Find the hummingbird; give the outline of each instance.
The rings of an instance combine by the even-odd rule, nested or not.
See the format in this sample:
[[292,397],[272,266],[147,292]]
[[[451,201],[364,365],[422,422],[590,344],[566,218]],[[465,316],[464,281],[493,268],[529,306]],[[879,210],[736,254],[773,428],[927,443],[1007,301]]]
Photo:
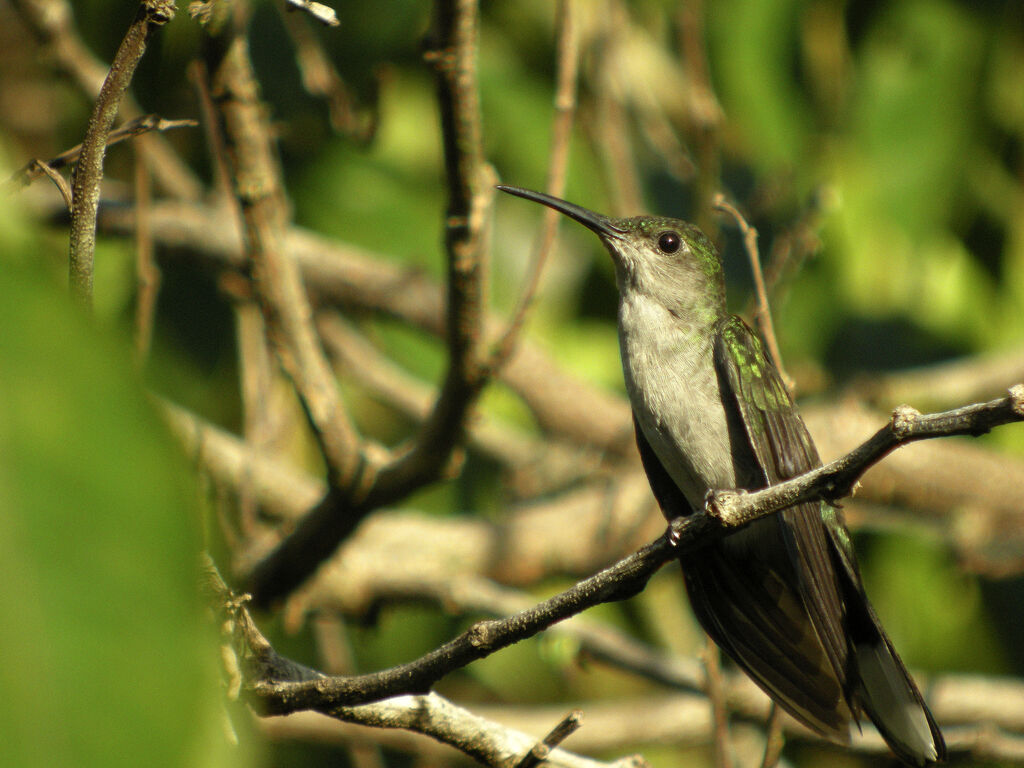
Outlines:
[[[714,245],[699,228],[682,220],[653,216],[610,218],[553,196],[501,184],[499,190],[553,208],[596,233],[612,257],[619,296],[617,324],[625,386],[631,403],[636,441],[645,472],[663,514],[670,520],[702,509],[708,491],[723,489],[759,490],[822,465],[815,445],[779,373],[748,324],[727,312],[722,261]],[[696,618],[718,646],[790,715],[817,733],[847,744],[851,725],[869,717],[897,757],[919,767],[945,759],[946,746],[937,724],[867,599],[849,534],[838,506],[815,500],[766,516],[680,557],[687,592]]]

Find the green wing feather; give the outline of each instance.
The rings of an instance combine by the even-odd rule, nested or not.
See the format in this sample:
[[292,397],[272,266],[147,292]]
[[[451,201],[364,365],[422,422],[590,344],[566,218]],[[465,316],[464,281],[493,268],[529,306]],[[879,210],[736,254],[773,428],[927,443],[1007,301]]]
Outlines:
[[[778,513],[775,518],[796,575],[795,586],[849,708],[856,717],[863,710],[877,726],[894,752],[909,763],[922,765],[945,758],[945,746],[942,735],[915,684],[889,640],[864,593],[856,560],[839,510],[823,502],[805,503]],[[757,464],[747,472],[761,475],[753,488],[783,481],[821,465],[812,440],[775,367],[769,361],[755,335],[741,319],[731,316],[720,324],[715,347],[715,360],[725,405],[738,433],[744,435]],[[822,684],[823,668],[810,667],[801,679],[801,685],[813,688]],[[787,572],[780,563],[779,573]]]
[[[821,462],[811,437],[774,365],[768,359],[757,337],[740,318],[732,316],[722,322],[716,342],[715,357],[726,408],[735,408],[760,472],[758,487],[764,487],[795,477],[819,466]],[[779,512],[780,527],[797,575],[799,591],[837,678],[844,681],[848,649],[844,629],[843,606],[829,538],[820,503],[811,502]],[[829,507],[828,514],[839,528],[838,511]]]

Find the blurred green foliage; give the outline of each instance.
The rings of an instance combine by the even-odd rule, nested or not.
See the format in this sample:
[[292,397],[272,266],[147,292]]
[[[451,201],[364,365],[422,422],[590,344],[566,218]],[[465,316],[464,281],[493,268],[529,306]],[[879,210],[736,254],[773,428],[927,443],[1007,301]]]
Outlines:
[[12,204],[0,222],[0,459],[0,556],[5,582],[0,594],[0,763],[12,766],[136,766],[144,755],[148,764],[167,766],[224,766],[239,756],[227,751],[221,730],[224,714],[216,665],[216,636],[203,612],[198,591],[198,519],[191,470],[158,420],[129,358],[127,339],[115,329],[90,322],[79,308],[69,304],[65,287],[37,261],[41,243]]

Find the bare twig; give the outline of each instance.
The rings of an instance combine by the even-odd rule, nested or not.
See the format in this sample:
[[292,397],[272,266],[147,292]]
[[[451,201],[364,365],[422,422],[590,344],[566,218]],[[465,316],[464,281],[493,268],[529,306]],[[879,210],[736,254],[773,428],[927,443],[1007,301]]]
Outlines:
[[591,108],[595,113],[592,119],[580,121],[591,131],[590,138],[601,161],[612,200],[611,213],[616,216],[633,215],[643,210],[641,186],[634,157],[628,118],[617,80],[625,58],[626,42],[630,32],[631,21],[624,3],[611,2],[601,20],[597,39],[590,43],[600,48],[600,54],[591,58],[593,62],[593,71],[589,72],[595,101]]
[[288,222],[288,213],[272,136],[250,61],[246,42],[236,29],[210,40],[212,91],[223,124],[228,164],[245,229],[245,241],[253,272],[254,286],[274,348],[282,367],[295,386],[327,467],[330,484],[340,499],[355,499],[365,492],[361,477],[364,461],[355,430],[351,424],[312,323],[312,312],[297,268],[285,249],[283,238]]
[[720,193],[714,199],[714,207],[730,214],[736,221],[741,230],[753,277],[758,301],[756,320],[759,332],[764,340],[772,360],[788,390],[793,392],[793,382],[785,371],[774,331],[769,304],[761,267],[757,241],[757,230],[749,224],[735,206],[726,201]]
[[286,6],[290,11],[303,11],[316,21],[328,27],[338,26],[340,23],[333,8],[311,0],[285,0]]
[[[237,290],[225,289],[234,299],[234,306],[241,401],[243,412],[242,432],[246,445],[258,455],[270,455],[281,420],[275,397],[274,382],[275,370],[273,352],[269,347],[263,315],[251,292],[251,285],[239,277],[229,283],[237,286]],[[239,524],[246,539],[251,541],[256,529],[258,495],[255,491],[255,480],[251,471],[243,474],[242,481],[237,486]],[[230,282],[226,278],[221,285]]]
[[[353,308],[363,308],[390,316],[439,336],[445,333],[442,292],[438,285],[420,271],[405,269],[351,245],[293,226],[287,231],[286,250],[302,270],[304,282],[317,302]],[[520,343],[503,372],[503,380],[521,394],[543,430],[587,446],[595,446],[615,456],[636,454],[628,401],[568,374],[535,344]],[[236,228],[219,211],[189,204],[158,203],[153,210],[154,235],[164,244],[200,255],[225,268],[244,268],[243,247]],[[107,231],[131,232],[134,224],[129,208],[104,209],[100,218]],[[496,337],[504,329],[505,321],[493,315],[486,320],[487,337]]]
[[478,622],[457,638],[414,662],[380,672],[357,677],[320,679],[314,682],[254,686],[253,693],[271,713],[283,713],[305,708],[320,709],[362,702],[400,693],[420,693],[450,671],[543,630],[554,623],[594,605],[634,595],[666,560],[673,556],[671,538],[680,553],[705,544],[710,540],[766,514],[818,497],[833,501],[848,494],[859,476],[870,466],[896,447],[910,441],[959,434],[979,435],[997,425],[1024,420],[1024,385],[1016,385],[1008,398],[925,416],[906,408],[897,410],[890,424],[846,457],[794,479],[758,492],[711,491],[706,509],[673,521],[668,533],[628,557],[551,599],[507,619]]
[[[26,23],[32,33],[44,48],[46,53],[88,99],[96,100],[110,68],[91,54],[75,28],[72,7],[68,0],[13,0],[12,4]],[[146,135],[139,138],[139,143],[147,162],[161,188],[175,197],[185,200],[198,200],[202,197],[203,186],[186,164],[161,136]],[[126,119],[131,120],[143,116],[143,111],[127,92],[122,99],[120,113]]]
[[[443,675],[472,661],[546,628],[565,617],[599,603],[623,598],[639,590],[657,567],[673,556],[664,537],[555,597],[504,620],[476,623],[469,631],[413,663],[382,672],[353,678],[318,680],[315,685],[300,683],[277,686],[255,686],[254,691],[271,713],[281,713],[304,709],[319,709],[405,692],[422,692]],[[844,459],[786,482],[755,493],[718,492],[710,495],[708,509],[674,521],[671,526],[680,551],[707,544],[709,537],[722,536],[730,528],[777,510],[816,498],[835,500],[846,495],[862,472],[902,442],[954,434],[979,434],[997,425],[1024,420],[1024,385],[1016,386],[1009,397],[927,417],[905,409],[895,413],[893,422]]]
[[[210,478],[217,487],[225,487],[241,498],[247,491],[257,501],[259,508],[268,519],[293,520],[301,519],[323,496],[326,490],[323,483],[305,474],[285,468],[281,463],[257,452],[248,444],[178,407],[158,400],[161,414],[172,432],[182,444],[186,453]],[[279,540],[279,535],[264,543],[254,536],[255,532],[245,531],[250,535],[248,546],[264,552]]]
[[712,744],[714,759],[716,768],[732,768],[733,764],[728,721],[728,711],[718,648],[708,635],[701,655],[706,669],[707,693],[712,707],[713,735]]
[[[20,173],[36,177],[40,175],[46,175],[54,183],[61,195],[68,211],[72,209],[72,191],[68,183],[60,173],[49,164],[38,160],[32,160]],[[17,183],[15,177],[11,177],[4,185],[6,192]]]
[[295,48],[295,55],[304,88],[312,96],[323,99],[328,108],[331,125],[337,131],[362,144],[370,142],[377,131],[379,115],[376,103],[369,108],[360,108],[355,95],[344,81],[306,17],[290,12],[289,6],[284,6],[284,22]]
[[783,727],[784,714],[780,707],[773,701],[767,725],[766,741],[761,764],[761,768],[775,768],[779,762],[785,742]]
[[[487,765],[503,768],[514,768],[515,756],[530,751],[533,740],[471,714],[433,693],[422,695],[397,697],[362,706],[332,706],[319,710],[339,720],[384,728],[401,728],[428,735],[457,748]],[[244,675],[243,683],[250,688],[276,684],[285,685],[287,681],[301,681],[314,685],[331,679],[312,669],[279,655],[259,631],[245,607],[246,598],[234,595],[226,586],[211,562],[207,557],[203,574],[204,586],[219,613],[230,620],[223,623],[232,633],[233,656],[240,660],[230,666]],[[556,749],[547,755],[548,762],[568,768],[604,768],[609,764],[600,764]],[[644,765],[635,758],[627,758],[611,765],[625,768]],[[548,738],[565,738],[568,724]]]
[[381,486],[409,486],[440,475],[463,439],[465,419],[487,379],[479,358],[483,329],[486,258],[485,224],[493,195],[491,171],[484,159],[476,66],[479,21],[477,0],[436,0],[434,30],[424,57],[435,68],[449,196],[446,214],[445,241],[447,256],[447,301],[446,332],[449,356],[447,374],[431,413],[408,453],[381,471],[378,481]]
[[[711,736],[711,721],[707,699],[696,694],[662,694],[647,692],[641,697],[611,702],[600,700],[582,702],[587,727],[579,730],[572,741],[575,749],[586,754],[614,753],[641,744],[688,746],[707,745]],[[950,750],[960,759],[991,760],[1014,764],[1024,763],[1024,741],[1017,720],[1007,720],[1003,712],[1024,713],[1024,684],[1018,679],[992,678],[957,679],[953,676],[939,679],[946,691],[941,701],[931,696],[931,705],[941,724]],[[366,740],[416,755],[429,764],[449,764],[454,756],[433,742],[410,733],[370,732],[310,711],[282,717],[262,718],[258,727],[272,739],[298,739],[344,746],[354,741]],[[473,705],[474,714],[485,720],[499,721],[507,727],[527,733],[541,733],[565,708],[554,706]],[[889,751],[878,732],[868,725],[862,733],[855,731],[842,751],[879,759]],[[784,715],[781,725],[789,741],[825,747],[831,753],[821,753],[821,762],[835,762],[838,748]],[[769,711],[767,699],[748,681],[735,677],[730,679],[730,690],[741,689],[752,699],[757,695],[761,722]],[[515,757],[510,757],[507,768],[514,766]],[[757,719],[753,713],[743,719],[750,721]],[[558,760],[559,752],[555,750],[552,760]]]
[[402,693],[423,693],[449,672],[515,643],[591,606],[624,598],[636,593],[657,569],[676,554],[666,534],[653,543],[555,597],[508,618],[476,622],[471,628],[451,641],[413,662],[379,672],[359,676],[322,678],[311,682],[293,682],[253,681],[250,692],[268,714],[281,714],[307,708],[327,712],[338,706],[362,703]]
[[213,188],[223,198],[227,205],[233,206],[236,221],[241,219],[241,212],[239,204],[232,192],[231,174],[227,161],[227,151],[224,137],[218,117],[218,113],[211,94],[209,72],[204,61],[196,59],[188,66],[187,75],[195,91],[198,102],[213,174]]
[[516,764],[515,768],[532,768],[549,759],[553,748],[557,747],[570,735],[580,728],[583,722],[583,712],[577,709],[570,712],[553,728],[543,740],[539,742]]
[[[498,462],[506,472],[505,486],[511,499],[552,493],[592,477],[610,464],[600,451],[553,438],[544,439],[519,426],[482,412],[467,426],[466,447]],[[318,316],[318,328],[340,375],[363,386],[372,397],[416,422],[421,422],[429,416],[436,392],[430,385],[415,378],[386,356],[335,311]]]
[[[579,54],[579,44],[574,21],[574,0],[560,0],[557,7],[558,29],[556,90],[554,102],[554,117],[552,123],[552,139],[549,154],[548,175],[544,191],[555,197],[561,197],[564,192],[569,143],[575,112]],[[545,208],[542,229],[534,244],[527,282],[508,327],[496,345],[486,366],[492,376],[497,375],[509,360],[537,291],[544,266],[552,247],[561,215],[553,209]]]
[[174,0],[143,0],[133,22],[121,43],[96,101],[82,145],[82,149],[72,177],[72,203],[69,257],[69,276],[72,293],[85,304],[92,305],[93,266],[97,214],[104,157],[108,135],[119,108],[120,102],[130,83],[136,67],[144,54],[147,42],[155,30],[173,18],[175,11]]
[[[393,672],[417,670],[424,659],[439,654],[435,651],[417,662],[387,672],[353,678],[327,678],[278,656],[265,642],[246,616],[237,623],[246,643],[255,632],[252,661],[242,667],[246,672],[246,688],[273,712],[312,709],[351,721],[351,707],[335,707],[340,684],[394,676]],[[951,677],[931,681],[929,687],[934,710],[943,723],[986,722],[988,727],[1018,731],[1024,730],[1024,689],[1018,681],[993,681]],[[768,711],[767,700],[751,683],[740,675],[729,681],[728,703],[746,718],[762,721]],[[480,622],[466,634],[481,639],[481,653],[498,649],[493,643],[501,629],[518,631],[556,598],[502,621]],[[864,736],[853,739],[853,748],[875,752],[886,749],[877,734],[868,727]],[[992,739],[983,742],[975,737],[957,735],[947,726],[946,731],[972,749],[997,753],[1001,750]],[[791,720],[785,719],[786,728],[802,738],[807,738],[806,729],[795,727]],[[569,591],[593,589],[594,580],[589,578]],[[710,731],[709,717],[698,726],[705,734]],[[407,683],[418,687],[424,680],[407,678]],[[237,599],[222,596],[221,600],[237,605]],[[599,600],[607,596],[601,587]],[[642,553],[626,558],[633,561]],[[707,713],[706,702],[700,708]],[[667,556],[674,556],[669,546]],[[483,627],[493,628],[494,635]],[[352,722],[368,722],[357,718]],[[404,724],[398,727],[417,727]],[[635,739],[636,731],[629,732]]]
[[719,144],[719,134],[722,121],[722,111],[712,87],[706,51],[705,28],[706,3],[702,0],[682,4],[677,15],[679,30],[679,46],[690,80],[689,106],[688,115],[696,145],[696,224],[710,235],[713,223],[711,213],[714,197],[719,186],[721,162]]
[[[400,728],[427,735],[443,743],[454,747],[483,765],[495,768],[515,768],[517,756],[530,749],[535,738],[510,729],[472,713],[433,692],[425,695],[395,697],[375,704],[337,708],[329,714],[340,720],[382,728]],[[640,756],[630,755],[611,762],[603,762],[558,749],[552,749],[546,759],[546,764],[559,768],[647,768],[647,763]]]
[[[1024,463],[976,443],[960,441],[932,441],[898,453],[877,466],[865,477],[857,499],[908,507],[913,517],[928,516],[957,547],[968,546],[967,568],[1003,575],[1020,572],[1024,562],[1006,542],[1020,540],[1020,511],[1024,506]],[[285,239],[288,251],[299,266],[316,302],[386,315],[435,335],[443,334],[441,290],[420,272],[411,272],[350,245],[292,226]],[[524,340],[517,348],[502,378],[522,398],[547,436],[599,450],[611,459],[632,458],[635,453],[628,401],[570,375],[536,345]],[[218,211],[189,204],[155,202],[151,216],[154,237],[171,257],[192,253],[215,268],[235,270],[243,266],[242,248],[236,227]],[[803,412],[823,456],[838,456],[848,451],[876,426],[878,415],[850,400],[804,407]],[[106,232],[132,234],[135,221],[131,208],[119,206],[103,209],[99,222]],[[495,315],[486,324],[496,335],[505,326]],[[48,216],[56,215],[56,201],[43,201]],[[959,541],[967,531],[975,531],[970,540]],[[968,527],[956,522],[970,520]]]
[[[107,137],[106,144],[108,148],[127,139],[152,131],[161,132],[182,127],[193,127],[198,125],[197,121],[189,119],[167,120],[155,114],[148,114],[129,121],[111,131]],[[35,159],[10,176],[4,183],[4,187],[26,186],[43,174],[50,175],[49,171],[70,165],[77,160],[82,150],[82,144],[78,144],[44,163]]]
[[447,337],[450,361],[444,383],[432,409],[411,447],[383,466],[360,453],[360,488],[358,494],[334,488],[281,546],[254,569],[249,587],[261,605],[285,595],[309,576],[336,547],[366,512],[402,497],[445,473],[464,440],[465,420],[487,379],[480,363],[479,348],[482,335],[486,237],[485,224],[493,192],[491,185],[493,173],[484,162],[476,77],[478,10],[475,0],[437,0],[434,38],[424,57],[436,68],[449,192],[445,240],[448,259]]
[[[981,435],[1000,425],[1024,421],[1024,384],[1018,384],[1010,388],[1008,397],[936,414],[923,415],[908,406],[902,406],[894,411],[890,423],[846,456],[791,480],[755,492],[713,491],[709,493],[705,510],[726,525],[741,525],[766,512],[776,511],[817,498],[834,501],[849,495],[859,479],[868,468],[902,445],[919,440],[956,435]],[[696,516],[685,519],[688,524]]]

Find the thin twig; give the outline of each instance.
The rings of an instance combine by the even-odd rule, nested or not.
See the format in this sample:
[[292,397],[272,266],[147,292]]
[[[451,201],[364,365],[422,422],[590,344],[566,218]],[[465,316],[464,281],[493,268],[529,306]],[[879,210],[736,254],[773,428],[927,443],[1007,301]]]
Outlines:
[[[337,313],[323,313],[318,319],[318,328],[329,353],[346,376],[364,386],[377,400],[420,423],[429,416],[435,395],[434,387],[413,377],[404,369],[387,357]],[[520,428],[482,413],[479,418],[474,419],[467,431],[467,445],[498,461],[511,470],[539,460],[550,459],[561,447],[566,455],[562,463],[578,464],[572,474],[577,477],[593,471],[593,462],[583,462],[580,448],[537,438]]]
[[643,210],[641,186],[637,171],[638,165],[635,161],[628,117],[616,80],[624,68],[625,42],[631,33],[632,20],[624,3],[612,2],[608,6],[600,22],[598,45],[602,55],[592,57],[594,71],[590,72],[591,86],[594,92],[594,119],[581,121],[582,125],[590,129],[591,139],[602,162],[604,174],[612,198],[611,213],[615,215],[634,215]]
[[325,26],[331,27],[338,26],[340,23],[333,8],[311,0],[284,0],[289,11],[302,11],[308,14],[312,18]]
[[654,572],[675,555],[682,554],[757,518],[813,498],[836,499],[849,493],[854,482],[866,469],[898,445],[908,441],[960,434],[980,434],[999,424],[1024,420],[1024,383],[1013,388],[1008,398],[923,417],[910,409],[897,410],[892,423],[846,457],[796,479],[758,492],[711,492],[706,509],[672,522],[670,531],[642,549],[558,595],[506,619],[478,622],[462,635],[416,661],[381,672],[346,678],[326,678],[310,683],[255,684],[252,691],[268,712],[279,714],[309,708],[327,712],[333,706],[359,703],[402,693],[422,693],[445,674],[518,641],[597,604],[622,599],[638,592]]
[[[336,714],[338,708],[399,693],[422,693],[443,675],[542,630],[586,607],[634,595],[661,564],[691,549],[707,545],[711,537],[722,536],[731,527],[755,518],[751,515],[741,518],[701,511],[672,524],[674,547],[667,535],[560,594],[502,620],[478,622],[464,634],[409,664],[368,675],[332,679],[306,671],[264,649],[256,654],[257,668],[247,684],[250,692],[268,714],[281,714],[307,709]],[[998,424],[1024,420],[1024,385],[1017,385],[1007,398],[925,417],[905,409],[897,411],[891,425],[879,433],[891,432],[889,440],[897,442],[954,434],[978,434]],[[861,462],[853,477],[879,458],[879,434],[840,463]],[[827,475],[817,475],[815,494],[831,498],[839,491]],[[774,508],[765,503],[757,514],[764,514]],[[767,499],[762,493],[745,496]]]
[[[68,183],[60,173],[51,165],[42,161],[36,160],[32,160],[21,173],[30,174],[34,177],[40,175],[46,175],[55,185],[58,189],[64,201],[66,208],[70,213],[72,206],[72,191]],[[13,177],[4,184],[8,189],[17,183]]]
[[[307,19],[291,11],[290,6],[284,6],[282,12],[286,29],[292,40],[303,87],[312,96],[323,99],[328,109],[330,122],[333,129],[361,144],[368,144],[373,138],[378,127],[379,111],[376,102],[368,109],[359,107],[356,96],[347,85],[331,60],[318,36]],[[380,90],[378,81],[375,90]]]
[[783,728],[784,713],[773,700],[768,721],[765,745],[760,768],[775,768],[780,761],[785,741],[785,736]]
[[213,176],[213,187],[228,204],[234,207],[237,221],[241,219],[241,212],[239,204],[232,192],[231,174],[227,161],[227,150],[223,133],[218,118],[218,113],[211,94],[209,72],[204,61],[196,59],[188,66],[187,75],[195,91],[200,110]]
[[[443,290],[421,270],[410,270],[345,242],[292,225],[287,232],[286,245],[289,255],[302,269],[303,279],[318,304],[366,310],[393,317],[436,336],[445,334]],[[614,456],[635,455],[635,444],[628,400],[566,373],[556,362],[536,345],[525,341],[518,345],[501,378],[522,397],[544,431],[586,446],[595,446]],[[192,252],[220,268],[244,268],[244,251],[236,226],[218,210],[191,204],[159,203],[154,206],[154,234],[165,244],[179,251]],[[107,208],[100,217],[107,232],[131,233],[133,224],[130,208]],[[497,337],[505,326],[505,320],[493,314],[485,322],[488,337]]]
[[710,637],[706,636],[701,656],[706,670],[707,692],[711,704],[713,729],[712,749],[716,768],[732,768],[733,764],[729,732],[728,713],[725,690],[720,662],[719,650]]
[[[564,192],[570,138],[575,114],[579,56],[579,44],[574,17],[574,0],[560,0],[557,9],[558,27],[556,91],[554,101],[554,117],[552,123],[552,140],[549,154],[548,175],[544,191],[555,197],[561,197]],[[534,244],[527,282],[508,327],[495,347],[486,366],[491,376],[498,375],[510,358],[538,289],[543,269],[552,248],[561,216],[557,211],[546,207],[543,216],[542,230]]]
[[[442,389],[411,447],[383,466],[360,451],[359,493],[333,487],[324,499],[281,545],[253,570],[249,585],[258,604],[264,605],[291,592],[328,557],[368,511],[403,498],[416,489],[443,476],[459,457],[457,450],[464,442],[467,417],[487,380],[478,354],[483,331],[487,238],[485,228],[493,194],[493,172],[484,160],[476,65],[479,18],[477,0],[438,0],[435,9],[435,29],[424,57],[436,70],[449,195],[445,232],[447,259],[447,306],[446,323],[449,363]],[[285,259],[294,270],[294,260]]]
[[622,599],[638,592],[654,572],[677,554],[666,533],[656,541],[608,568],[550,599],[508,618],[475,622],[466,632],[415,661],[376,673],[346,677],[326,677],[310,682],[279,682],[254,680],[249,691],[267,714],[279,714],[306,709],[328,712],[336,706],[359,704],[403,693],[423,693],[446,674],[539,632],[555,623],[594,605]]
[[414,662],[373,674],[343,678],[326,678],[310,683],[256,684],[251,691],[269,712],[278,714],[309,708],[327,711],[330,707],[364,702],[401,693],[422,693],[447,673],[538,632],[589,607],[634,595],[664,562],[767,514],[816,498],[833,501],[848,494],[859,476],[892,449],[905,442],[950,435],[979,435],[997,425],[1024,420],[1024,384],[1013,387],[1009,398],[924,416],[908,408],[898,409],[889,425],[844,458],[785,483],[757,492],[718,491],[709,493],[705,509],[673,521],[668,532],[649,545],[560,594],[508,619],[476,622],[467,632]]
[[793,382],[786,372],[782,361],[774,331],[766,289],[761,268],[757,240],[757,230],[749,224],[735,206],[726,201],[723,195],[719,194],[714,197],[714,207],[733,216],[741,230],[753,277],[758,301],[756,320],[759,332],[764,340],[772,360],[788,390],[793,392]]
[[552,749],[560,745],[566,738],[579,729],[583,722],[583,711],[576,709],[567,714],[547,735],[543,740],[539,742],[516,764],[515,768],[534,768],[541,763],[549,759]]
[[[677,748],[706,746],[710,738],[711,725],[706,698],[691,694],[658,695],[647,691],[640,697],[616,701],[596,700],[581,703],[587,714],[587,727],[577,732],[573,744],[578,751],[590,754],[613,754],[644,744],[657,748],[670,744]],[[950,680],[949,699],[939,717],[948,746],[959,762],[994,761],[1002,765],[1024,764],[1024,742],[1017,722],[1009,723],[1001,710],[1022,713],[1021,681],[1004,678],[975,678],[974,683],[962,686],[960,680]],[[272,740],[335,745],[340,748],[367,736],[365,729],[311,712],[301,712],[286,717],[262,718],[256,726]],[[840,754],[862,755],[870,765],[892,765],[891,753],[875,729],[866,724],[863,733],[853,732],[849,746],[840,748],[796,723],[791,717],[782,719],[788,739],[828,750],[815,753],[825,762],[839,762]],[[510,706],[505,702],[499,706],[474,705],[473,711],[480,719],[499,721],[506,727],[525,733],[541,733],[563,710],[549,706]],[[410,755],[425,765],[451,764],[453,755],[431,739],[418,738],[415,733],[373,732],[373,742]],[[971,687],[989,694],[989,699],[980,702],[976,694],[962,704],[951,697]],[[749,681],[742,686],[761,697],[761,721],[768,713],[767,699]],[[554,751],[550,763],[555,765],[564,752]],[[512,768],[507,753],[500,766]],[[1004,691],[1007,686],[1018,689],[1012,695]],[[414,698],[389,699],[385,704]],[[523,749],[528,749],[530,741],[526,739]]]
[[69,280],[73,296],[91,308],[93,285],[93,261],[95,245],[96,222],[107,139],[122,97],[127,90],[135,70],[145,51],[148,40],[155,30],[173,18],[175,11],[175,0],[143,0],[135,18],[118,49],[93,109],[72,178],[72,202],[69,255]]
[[[457,748],[486,765],[507,766],[507,755],[530,751],[532,740],[523,734],[515,733],[474,715],[433,693],[424,695],[396,697],[362,706],[334,706],[321,710],[335,719],[382,728],[401,728],[425,734]],[[232,673],[243,677],[242,683],[251,688],[261,680],[270,685],[292,680],[312,685],[329,680],[318,671],[297,663],[278,654],[254,623],[246,607],[247,596],[237,596],[228,589],[211,560],[205,556],[202,575],[204,590],[222,619],[221,626],[228,629],[226,661]],[[633,756],[611,764],[599,763],[555,749],[548,756],[548,763],[566,768],[640,768],[647,765]],[[569,734],[562,727],[554,735],[555,739]]]
[[[110,68],[90,52],[75,28],[72,4],[64,0],[12,0],[11,4],[18,12],[33,35],[43,47],[46,55],[91,102],[97,98]],[[161,189],[178,199],[194,201],[202,197],[203,185],[189,167],[161,135],[144,135],[138,140],[148,165]],[[128,92],[122,98],[120,111],[121,117],[130,120],[142,117],[143,111]]]
[[696,224],[710,235],[713,224],[711,213],[715,192],[719,187],[721,168],[719,133],[722,121],[722,111],[712,87],[706,49],[705,28],[706,3],[702,0],[694,0],[681,5],[677,15],[679,32],[679,46],[691,84],[688,96],[688,116],[692,125],[693,139],[696,144]]
[[407,455],[380,473],[381,484],[405,484],[414,478],[438,476],[464,438],[465,419],[487,379],[481,365],[480,348],[483,333],[484,289],[487,269],[485,227],[493,195],[491,171],[484,157],[477,75],[477,52],[479,28],[479,8],[476,0],[436,0],[433,33],[424,57],[435,69],[448,190],[448,201],[445,223],[445,244],[447,255],[447,305],[446,324],[449,359],[446,376],[431,413]]
[[1018,384],[1010,388],[1008,397],[938,413],[923,415],[906,405],[894,410],[890,423],[853,451],[830,463],[795,478],[759,491],[713,491],[708,494],[706,511],[727,526],[741,525],[759,516],[818,498],[835,501],[849,495],[865,471],[901,445],[921,440],[956,435],[979,436],[1000,425],[1024,421],[1024,384]]
[[[167,120],[155,114],[148,114],[126,122],[109,133],[106,143],[107,148],[128,139],[152,131],[161,132],[182,127],[194,127],[199,123],[191,119]],[[21,169],[10,176],[4,183],[5,187],[25,187],[43,174],[50,175],[49,171],[71,165],[80,155],[82,148],[81,143],[45,162],[32,160]]]
[[[974,443],[943,442],[928,446],[928,462],[923,451],[899,455],[895,461],[883,463],[865,479],[865,487],[874,489],[869,500],[905,504],[921,515],[960,518],[968,506],[999,518],[996,535],[1016,536],[1018,513],[1024,506],[1024,463]],[[434,336],[443,334],[441,288],[422,273],[402,268],[345,243],[292,226],[285,242],[316,302],[391,317]],[[527,339],[520,344],[504,372],[503,381],[521,397],[546,435],[596,449],[617,460],[636,455],[628,401],[566,373],[551,357]],[[153,209],[154,238],[172,255],[193,254],[215,269],[237,269],[243,266],[242,247],[236,226],[220,212],[191,204],[156,202]],[[849,401],[802,409],[824,457],[842,455],[875,425],[877,416]],[[130,206],[104,209],[99,221],[106,233],[132,234],[135,220]],[[486,325],[497,334],[504,322],[493,314]],[[43,202],[48,217],[60,210],[56,201]],[[960,465],[971,466],[966,473]]]
[[[269,348],[263,316],[258,305],[251,294],[250,285],[239,278],[235,282],[241,284],[238,290],[233,292],[241,401],[243,412],[242,435],[246,445],[258,455],[272,455],[272,448],[279,420],[275,419],[274,376],[275,371],[273,353]],[[244,537],[249,542],[255,532],[258,505],[252,469],[242,475],[242,480],[237,487],[239,524]]]
[[358,437],[349,419],[313,325],[310,305],[297,266],[285,249],[284,240],[289,214],[271,131],[250,60],[246,40],[231,24],[228,30],[208,38],[213,101],[219,111],[225,139],[227,163],[233,182],[234,192],[241,209],[247,251],[253,275],[253,284],[278,360],[297,391],[324,460],[336,500],[350,500],[366,492],[360,481],[364,461]]

